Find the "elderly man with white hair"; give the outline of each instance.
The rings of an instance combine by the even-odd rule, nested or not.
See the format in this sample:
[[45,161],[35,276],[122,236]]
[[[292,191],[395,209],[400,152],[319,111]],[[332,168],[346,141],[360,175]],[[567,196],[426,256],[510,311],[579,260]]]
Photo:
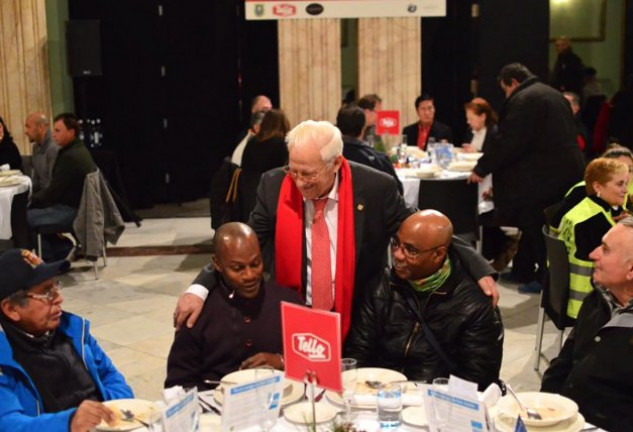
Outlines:
[[[288,166],[264,173],[258,186],[257,201],[248,223],[257,234],[264,253],[265,267],[274,277],[277,284],[295,289],[303,294],[307,304],[317,309],[336,311],[341,314],[342,335],[346,335],[350,325],[353,304],[374,278],[379,278],[385,268],[389,241],[402,222],[414,209],[407,208],[393,178],[366,166],[347,161],[342,155],[343,142],[339,129],[329,122],[308,120],[301,123],[288,133],[287,139],[289,158]],[[188,326],[193,326],[203,303],[195,294],[207,297],[206,282],[199,277],[180,300],[175,313],[175,323],[178,327],[186,320]],[[468,270],[489,295],[496,295],[494,280],[489,275],[495,271],[468,246],[462,243],[458,250],[469,264]]]
[[541,391],[561,394],[574,400],[579,405],[579,410],[590,423],[612,432],[633,431],[633,340],[633,217],[627,217],[610,229],[602,238],[602,243],[589,255],[594,263],[593,281],[595,288],[584,300],[578,315],[576,323],[561,352],[546,371],[543,378]]

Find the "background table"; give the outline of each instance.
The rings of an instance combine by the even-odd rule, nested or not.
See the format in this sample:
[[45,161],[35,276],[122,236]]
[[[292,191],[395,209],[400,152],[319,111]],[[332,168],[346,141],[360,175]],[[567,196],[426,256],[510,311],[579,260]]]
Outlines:
[[0,240],[13,240],[13,246],[18,247],[29,247],[30,243],[28,227],[26,219],[26,210],[31,189],[31,179],[26,176],[18,176],[19,184],[11,186],[0,187]]

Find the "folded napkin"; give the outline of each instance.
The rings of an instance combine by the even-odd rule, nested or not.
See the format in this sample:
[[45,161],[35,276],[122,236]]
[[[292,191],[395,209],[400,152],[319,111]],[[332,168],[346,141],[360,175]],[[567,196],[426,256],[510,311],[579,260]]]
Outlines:
[[0,165],[0,171],[6,171],[10,170],[10,165],[8,164],[2,164],[4,165]]

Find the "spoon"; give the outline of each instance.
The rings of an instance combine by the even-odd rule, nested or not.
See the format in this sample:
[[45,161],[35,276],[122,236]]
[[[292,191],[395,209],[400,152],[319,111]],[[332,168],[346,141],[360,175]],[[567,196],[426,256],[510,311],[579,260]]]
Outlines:
[[149,423],[143,421],[139,419],[134,414],[131,410],[129,410],[122,409],[121,408],[122,420],[128,422],[133,422],[135,421],[141,424],[146,427],[149,427]]
[[365,383],[367,386],[373,389],[378,389],[382,384],[382,382],[375,380],[366,380]]
[[536,420],[542,420],[542,418],[541,414],[534,410],[529,408],[525,405],[523,403],[517,395],[513,390],[510,385],[506,384],[506,388],[514,398],[517,402],[521,410],[527,413],[529,419]]

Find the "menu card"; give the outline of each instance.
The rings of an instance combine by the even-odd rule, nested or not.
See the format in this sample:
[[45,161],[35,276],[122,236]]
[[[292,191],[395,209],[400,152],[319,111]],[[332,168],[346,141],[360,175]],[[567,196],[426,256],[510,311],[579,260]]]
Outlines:
[[486,432],[491,430],[489,425],[485,403],[479,400],[477,392],[477,384],[467,381],[451,375],[449,381],[448,389],[442,390],[432,386],[428,386],[424,395],[424,404],[428,417],[430,429],[433,432],[439,428],[443,431],[448,430],[456,432]]
[[170,399],[163,413],[163,432],[193,432],[198,430],[198,403],[197,390],[195,387],[186,393],[179,393]]
[[242,430],[254,425],[259,425],[268,419],[277,419],[280,411],[283,387],[283,374],[277,371],[272,375],[246,383],[227,386],[222,384],[224,390],[223,397],[221,426],[223,431],[233,431]]

